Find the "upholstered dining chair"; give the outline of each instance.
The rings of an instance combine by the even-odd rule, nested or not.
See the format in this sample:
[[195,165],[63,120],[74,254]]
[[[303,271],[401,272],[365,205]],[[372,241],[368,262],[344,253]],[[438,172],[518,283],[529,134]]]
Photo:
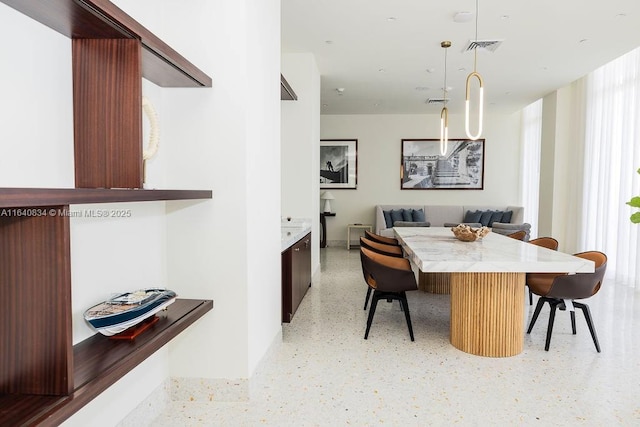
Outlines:
[[[549,249],[553,250],[557,250],[559,245],[558,241],[551,237],[541,237],[530,240],[529,243]],[[532,305],[533,299],[533,293],[529,288],[529,304]]]
[[408,260],[404,258],[393,257],[381,254],[370,250],[361,246],[360,251],[363,274],[368,285],[373,291],[372,303],[369,311],[364,339],[368,338],[369,333],[374,316],[378,301],[381,299],[386,300],[398,300],[404,312],[411,340],[414,341],[414,337],[408,304],[406,296],[406,292],[418,289],[414,273]]
[[521,230],[507,235],[507,237],[509,237],[518,240],[524,241],[526,236],[526,232]]
[[399,244],[398,240],[394,238],[379,235],[364,229],[364,233],[366,238],[375,242],[390,245],[394,245],[398,246]]
[[546,273],[531,273],[528,279],[528,284],[532,292],[540,296],[526,334],[530,333],[544,304],[548,302],[551,308],[546,336],[545,351],[549,350],[551,336],[557,307],[570,310],[573,335],[576,334],[575,312],[574,308],[580,308],[583,312],[597,352],[601,351],[588,305],[574,300],[579,299],[586,299],[596,294],[599,290],[606,270],[607,258],[604,253],[596,251],[590,251],[574,254],[574,256],[591,260],[595,262],[595,273],[566,274]]
[[[384,255],[401,258],[403,257],[403,252],[401,246],[397,245],[391,245],[375,242],[364,237],[360,237],[360,246],[370,250]],[[366,310],[372,291],[371,287],[367,287],[367,291],[363,310]]]

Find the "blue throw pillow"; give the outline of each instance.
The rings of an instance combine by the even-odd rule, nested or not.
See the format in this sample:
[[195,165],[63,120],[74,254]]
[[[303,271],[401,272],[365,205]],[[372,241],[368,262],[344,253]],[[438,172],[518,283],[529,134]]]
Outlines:
[[494,211],[492,215],[489,222],[488,226],[491,227],[493,226],[493,222],[502,222],[502,220],[504,212],[502,211]]
[[412,210],[412,221],[415,222],[426,222],[426,218],[423,209],[419,209],[417,210]]
[[513,213],[513,211],[506,211],[505,213],[504,211],[502,218],[500,222],[505,223],[510,223]]
[[463,222],[466,223],[480,223],[480,221],[482,213],[481,211],[477,210],[474,212],[468,210],[465,215]]
[[489,210],[487,211],[482,212],[479,222],[484,226],[489,226],[489,223],[494,212]]
[[403,209],[402,212],[403,219],[402,220],[406,222],[411,222],[412,220],[412,209]]
[[383,211],[384,218],[385,220],[386,228],[392,228],[393,226],[393,222],[391,218],[391,211]]
[[403,221],[403,209],[399,209],[401,210],[391,210],[391,216],[392,224],[396,222],[397,221]]

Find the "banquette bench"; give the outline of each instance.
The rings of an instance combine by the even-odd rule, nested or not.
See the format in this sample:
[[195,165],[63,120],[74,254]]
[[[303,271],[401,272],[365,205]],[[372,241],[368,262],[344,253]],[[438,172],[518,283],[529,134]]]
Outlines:
[[492,227],[494,232],[506,234],[523,229],[528,233],[530,226],[523,223],[524,208],[519,206],[496,206],[456,205],[404,205],[388,204],[376,206],[375,232],[381,235],[391,237],[395,236],[391,227],[396,226],[430,226],[434,227],[449,226],[454,226],[460,223],[467,223],[477,226],[485,225]]

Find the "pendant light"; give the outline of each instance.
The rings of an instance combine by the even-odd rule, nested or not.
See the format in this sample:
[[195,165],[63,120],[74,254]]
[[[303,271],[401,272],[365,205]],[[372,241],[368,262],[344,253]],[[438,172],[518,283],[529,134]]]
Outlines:
[[[469,74],[466,80],[465,111],[465,131],[468,138],[472,140],[476,140],[479,139],[482,133],[483,117],[483,80],[481,75],[477,71],[477,44],[478,38],[477,34],[478,30],[478,0],[476,0],[476,20],[475,29],[474,52],[474,68],[473,72]],[[476,134],[471,134],[469,123],[470,121],[470,102],[471,82],[474,78],[478,80],[479,86],[478,115],[478,126]]]
[[447,152],[448,138],[448,110],[446,106],[447,104],[447,50],[451,45],[451,41],[442,41],[441,46],[444,50],[445,53],[444,68],[443,101],[444,105],[441,111],[440,124],[440,153],[443,157]]

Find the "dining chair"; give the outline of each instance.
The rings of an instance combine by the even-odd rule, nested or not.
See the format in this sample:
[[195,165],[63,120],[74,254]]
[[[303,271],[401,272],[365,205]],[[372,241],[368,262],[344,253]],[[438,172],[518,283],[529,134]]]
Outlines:
[[404,312],[411,340],[414,341],[414,337],[408,304],[406,296],[406,292],[418,289],[414,273],[408,260],[404,258],[393,257],[375,252],[364,247],[360,247],[360,251],[362,268],[366,283],[373,291],[372,301],[367,320],[367,324],[364,339],[368,339],[369,332],[371,327],[377,305],[380,299],[389,301],[394,300],[398,300]]
[[399,243],[397,239],[376,234],[367,230],[364,230],[365,237],[368,239],[379,243],[391,245],[399,245]]
[[[553,250],[557,250],[559,245],[558,241],[551,237],[541,237],[530,240],[529,243],[549,249]],[[533,294],[530,288],[529,291],[529,302],[531,306],[533,299]]]
[[[384,255],[401,258],[404,256],[401,246],[395,245],[391,245],[375,242],[364,237],[360,237],[360,246],[370,250]],[[372,292],[371,287],[367,287],[367,291],[363,310],[366,310],[371,293]]]
[[596,251],[589,251],[574,254],[574,256],[590,260],[595,263],[595,273],[564,274],[550,273],[530,273],[528,284],[532,292],[540,296],[526,334],[530,333],[539,315],[544,303],[549,303],[551,309],[549,319],[546,337],[545,350],[548,351],[555,317],[556,309],[570,310],[572,331],[576,335],[575,308],[581,309],[583,313],[597,351],[601,351],[588,305],[574,300],[588,298],[596,294],[599,290],[606,270],[607,258],[604,253]]
[[524,241],[526,236],[526,232],[521,230],[507,235],[507,237],[509,237],[518,240]]

